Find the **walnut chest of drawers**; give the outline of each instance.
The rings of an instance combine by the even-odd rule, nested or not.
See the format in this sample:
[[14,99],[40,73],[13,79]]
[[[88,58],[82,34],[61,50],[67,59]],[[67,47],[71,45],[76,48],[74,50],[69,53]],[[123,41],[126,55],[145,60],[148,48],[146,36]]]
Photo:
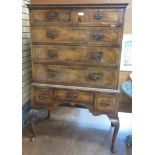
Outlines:
[[28,5],[30,12],[31,34],[32,68],[31,100],[31,108],[45,108],[51,111],[56,111],[60,106],[83,107],[88,109],[94,115],[106,114],[110,119],[111,117],[112,126],[114,126],[114,134],[112,140],[112,150],[114,153],[115,147],[115,140],[119,128],[118,111],[118,101],[119,91],[118,86],[121,50],[122,42],[124,19],[124,15],[127,4],[51,4],[32,4]]

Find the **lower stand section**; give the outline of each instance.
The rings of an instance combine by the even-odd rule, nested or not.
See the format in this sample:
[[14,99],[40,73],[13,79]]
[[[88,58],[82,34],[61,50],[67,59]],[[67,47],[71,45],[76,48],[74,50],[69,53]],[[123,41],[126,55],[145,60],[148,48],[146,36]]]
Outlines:
[[115,143],[117,134],[119,129],[120,123],[118,118],[112,119],[110,117],[111,122],[111,126],[114,127],[114,131],[112,139],[111,149],[112,153],[115,153],[117,150],[116,144]]

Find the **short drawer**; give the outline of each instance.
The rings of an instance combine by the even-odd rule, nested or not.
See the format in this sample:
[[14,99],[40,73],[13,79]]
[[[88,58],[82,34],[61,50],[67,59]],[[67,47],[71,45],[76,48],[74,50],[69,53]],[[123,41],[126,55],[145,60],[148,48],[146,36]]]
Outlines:
[[75,14],[76,18],[76,22],[80,24],[87,25],[121,25],[123,22],[123,10],[121,9],[77,9]]
[[116,95],[112,95],[108,94],[104,93],[106,94],[95,94],[95,98],[94,109],[95,111],[108,112],[113,112],[116,102]]
[[93,102],[93,94],[88,92],[81,91],[69,90],[64,90],[60,89],[62,90],[55,90],[54,93],[54,98],[64,100],[68,100],[82,102]]
[[121,52],[120,48],[105,47],[101,47],[81,46],[66,46],[58,45],[60,46],[54,45],[43,45],[41,46],[37,45],[33,45],[32,48],[33,61],[36,63],[53,63],[62,64],[62,63],[66,64],[75,63],[73,64],[99,65],[118,66],[119,66],[120,56],[120,52]]
[[38,26],[33,26],[31,29],[32,43],[36,44],[41,43],[57,43],[61,44],[63,43],[68,44],[66,43],[81,44],[100,45],[116,45],[120,46],[120,44],[122,40],[122,28],[118,28],[100,27],[62,27]]
[[111,89],[117,89],[118,85],[118,70],[114,69],[110,69],[101,67],[87,67],[71,66],[51,65],[47,65],[33,64],[33,82],[39,82],[46,83],[57,84],[81,86],[95,87]]
[[50,88],[40,88],[32,87],[31,90],[31,101],[32,105],[34,105],[38,106],[36,105],[40,106],[38,105],[45,106],[50,106],[52,103],[52,97],[53,99],[52,90],[51,92]]
[[30,11],[30,15],[31,25],[44,24],[51,24],[49,23],[56,24],[69,24],[73,22],[73,13],[72,9],[60,9],[52,8],[54,9],[49,9],[43,10],[45,9],[39,10],[32,10]]

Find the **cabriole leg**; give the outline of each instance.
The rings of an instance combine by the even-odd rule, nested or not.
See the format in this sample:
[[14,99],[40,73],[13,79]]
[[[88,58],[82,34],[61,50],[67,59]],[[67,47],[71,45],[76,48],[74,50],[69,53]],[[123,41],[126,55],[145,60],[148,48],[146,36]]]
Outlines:
[[32,134],[32,137],[30,137],[30,141],[33,142],[35,141],[36,135],[35,124],[36,118],[36,114],[32,109],[29,114],[30,126],[30,130]]
[[48,110],[48,114],[47,119],[50,119],[50,110]]
[[112,139],[111,149],[112,153],[115,153],[117,150],[117,148],[115,144],[116,138],[119,128],[120,125],[119,120],[118,118],[114,119],[111,119],[111,126],[114,127],[114,131]]

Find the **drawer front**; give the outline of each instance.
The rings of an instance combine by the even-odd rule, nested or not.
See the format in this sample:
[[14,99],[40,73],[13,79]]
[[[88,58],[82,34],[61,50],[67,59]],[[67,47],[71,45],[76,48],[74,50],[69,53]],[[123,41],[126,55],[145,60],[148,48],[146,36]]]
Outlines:
[[33,61],[36,63],[58,63],[56,64],[68,63],[87,64],[95,65],[96,64],[102,65],[119,66],[120,56],[120,50],[119,48],[103,47],[98,47],[80,46],[39,46],[35,45],[37,46],[33,46],[32,51],[33,49]]
[[93,102],[93,94],[88,92],[79,91],[71,90],[55,90],[54,92],[54,96],[56,99],[67,100],[82,102]]
[[52,91],[48,88],[33,88],[31,89],[31,93],[32,97],[31,95],[31,101],[33,105],[37,105],[50,106],[52,102]]
[[108,112],[113,112],[115,104],[116,104],[116,95],[104,94],[95,94],[95,100],[94,109],[95,111]]
[[117,45],[121,43],[122,29],[120,28],[99,27],[51,27],[47,26],[45,27],[39,26],[35,26],[33,27],[32,28],[32,42],[35,43],[39,42],[46,43],[62,43],[87,44],[106,45],[117,44]]
[[33,67],[33,81],[36,82],[37,82],[56,84],[74,85],[81,86],[96,87],[113,89],[117,89],[118,85],[117,83],[118,77],[118,71],[113,69],[107,69],[100,67],[86,67],[70,66],[50,65],[44,65],[34,64]]
[[64,23],[68,24],[73,22],[73,14],[72,9],[50,9],[48,10],[31,10],[30,13],[30,17],[31,23],[32,25],[39,24],[44,24],[48,23],[48,24],[50,23],[55,24],[53,23],[57,24],[61,23],[60,24]]
[[111,25],[115,24],[114,25],[120,24],[118,25],[122,24],[123,20],[123,10],[119,9],[80,9],[76,10],[76,22],[80,24],[97,25],[106,25],[113,24]]

